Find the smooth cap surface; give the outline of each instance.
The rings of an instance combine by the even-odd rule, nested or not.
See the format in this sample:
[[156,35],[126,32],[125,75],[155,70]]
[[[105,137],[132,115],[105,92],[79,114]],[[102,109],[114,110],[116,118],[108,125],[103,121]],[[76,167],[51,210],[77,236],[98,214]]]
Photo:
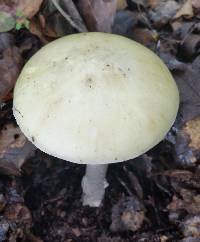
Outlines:
[[32,142],[41,150],[51,155],[76,163],[94,164],[111,163],[127,160],[139,156],[154,146],[163,139],[173,123],[177,113],[179,102],[179,96],[176,84],[167,68],[163,63],[153,52],[139,44],[127,38],[116,35],[101,33],[85,33],[66,36],[50,43],[37,52],[27,63],[23,69],[17,81],[14,92],[14,102],[13,111],[17,122],[21,129],[28,138]]

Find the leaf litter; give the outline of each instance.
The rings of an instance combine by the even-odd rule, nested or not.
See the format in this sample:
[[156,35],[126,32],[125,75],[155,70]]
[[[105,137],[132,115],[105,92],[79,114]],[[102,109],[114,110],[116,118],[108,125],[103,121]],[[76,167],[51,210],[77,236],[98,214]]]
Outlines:
[[[163,0],[132,1],[114,0],[78,0],[74,1],[60,0],[54,4],[50,1],[0,0],[0,11],[13,18],[17,24],[27,19],[30,23],[28,29],[24,26],[18,31],[14,25],[6,26],[0,36],[0,101],[1,105],[0,122],[0,241],[64,242],[93,241],[104,242],[153,241],[176,241],[189,242],[200,241],[200,187],[199,183],[200,175],[199,163],[200,157],[200,87],[199,83],[200,69],[200,23],[200,5],[198,0],[167,1]],[[179,113],[176,122],[164,140],[153,149],[137,159],[120,164],[110,165],[108,173],[108,181],[110,185],[107,189],[103,205],[96,209],[81,206],[81,189],[80,178],[84,173],[84,167],[53,158],[34,148],[26,139],[16,125],[12,113],[12,94],[13,88],[22,67],[31,56],[43,45],[61,36],[87,30],[111,32],[126,36],[141,43],[151,49],[160,56],[170,69],[179,87],[181,100]],[[1,16],[0,25],[6,22]],[[21,13],[20,17],[16,15],[18,9]]]

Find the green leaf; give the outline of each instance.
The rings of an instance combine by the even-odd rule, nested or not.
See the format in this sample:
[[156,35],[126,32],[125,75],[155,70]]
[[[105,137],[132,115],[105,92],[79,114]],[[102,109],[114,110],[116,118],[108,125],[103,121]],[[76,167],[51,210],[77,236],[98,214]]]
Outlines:
[[12,15],[6,12],[2,11],[0,11],[0,32],[5,32],[10,31],[13,27],[14,29],[15,24],[15,20],[12,16]]
[[16,17],[23,17],[24,16],[23,12],[19,9],[17,9],[16,12]]
[[20,30],[23,26],[24,25],[20,23],[16,23],[15,28],[16,30]]
[[24,22],[24,26],[28,29],[29,29],[30,23],[30,21],[26,19]]

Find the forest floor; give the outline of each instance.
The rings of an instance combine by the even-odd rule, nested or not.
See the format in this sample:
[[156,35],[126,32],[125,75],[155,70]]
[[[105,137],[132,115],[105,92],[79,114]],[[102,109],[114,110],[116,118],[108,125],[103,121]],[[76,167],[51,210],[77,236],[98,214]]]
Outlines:
[[[0,117],[0,241],[17,242],[128,242],[132,241],[163,242],[172,241],[191,242],[200,242],[200,107],[200,0],[128,0],[101,0],[53,1],[37,0],[33,1],[19,0],[1,0],[0,5],[0,101],[1,108]],[[17,126],[12,113],[12,101],[13,87],[22,68],[29,58],[44,45],[61,36],[87,30],[92,31],[106,31],[126,36],[143,44],[155,52],[165,62],[175,79],[179,88],[181,100],[177,120],[163,141],[144,155],[133,160],[109,166],[107,177],[109,185],[106,189],[105,198],[102,205],[98,208],[91,208],[82,206],[81,199],[81,180],[86,167],[54,158],[38,150],[28,142]]]

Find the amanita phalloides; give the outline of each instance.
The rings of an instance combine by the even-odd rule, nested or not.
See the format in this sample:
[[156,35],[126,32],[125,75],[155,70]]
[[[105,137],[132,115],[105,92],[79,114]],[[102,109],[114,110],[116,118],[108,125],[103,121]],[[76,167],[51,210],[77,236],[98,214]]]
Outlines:
[[22,131],[31,142],[42,151],[56,157],[80,164],[87,164],[86,173],[82,180],[83,196],[83,204],[96,207],[100,205],[104,195],[106,182],[105,177],[108,164],[120,162],[135,158],[147,151],[162,140],[174,122],[177,113],[179,102],[179,96],[177,87],[169,71],[163,62],[151,51],[138,43],[121,36],[104,33],[81,33],[60,38],[43,47],[26,63],[17,81],[14,91],[14,98],[13,111],[17,122]]

